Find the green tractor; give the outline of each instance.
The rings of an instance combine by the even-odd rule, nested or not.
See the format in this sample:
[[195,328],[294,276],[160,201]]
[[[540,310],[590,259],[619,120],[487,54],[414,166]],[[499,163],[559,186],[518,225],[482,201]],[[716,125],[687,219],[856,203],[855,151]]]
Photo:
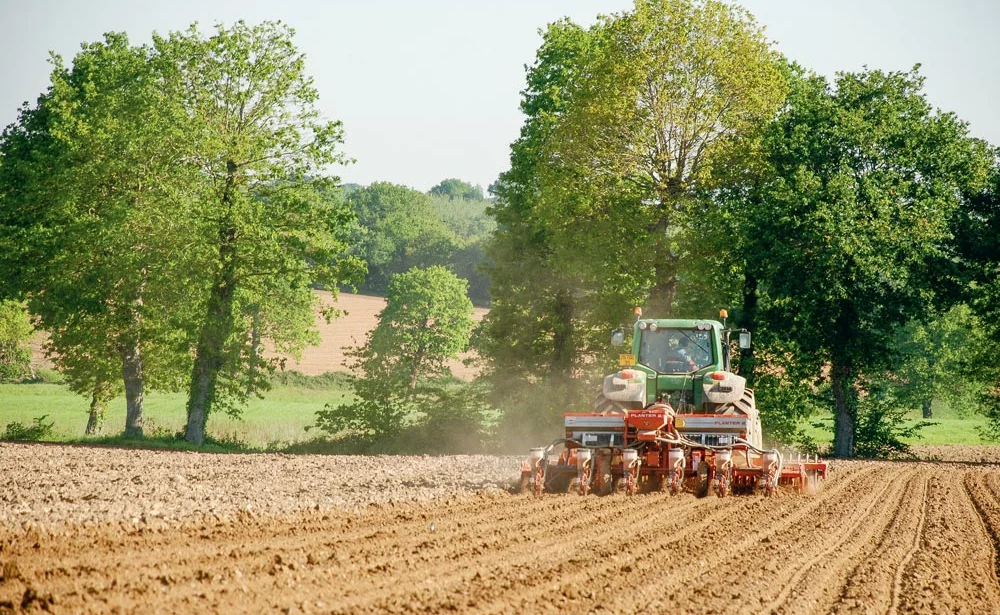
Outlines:
[[[732,373],[730,363],[730,341],[733,330],[716,320],[672,319],[643,319],[639,310],[634,327],[632,352],[620,355],[621,370],[605,377],[594,407],[597,414],[619,414],[648,407],[653,404],[669,405],[679,418],[677,430],[694,442],[715,446],[732,444],[733,436],[739,436],[759,448],[762,444],[761,424],[752,389],[747,388],[745,378]],[[726,430],[724,424],[712,417],[745,416],[745,431]],[[738,331],[739,348],[750,348],[750,332]],[[624,334],[619,330],[612,335],[612,344],[623,344]]]

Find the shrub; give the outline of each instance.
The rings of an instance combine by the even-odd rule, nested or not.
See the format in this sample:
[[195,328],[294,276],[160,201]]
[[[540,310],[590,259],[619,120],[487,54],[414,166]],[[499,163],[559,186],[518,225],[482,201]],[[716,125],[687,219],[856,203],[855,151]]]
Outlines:
[[34,418],[31,425],[27,426],[19,422],[12,422],[7,424],[5,430],[1,439],[7,441],[37,441],[46,440],[50,438],[53,432],[54,422],[44,422],[48,415],[42,415],[42,416]]

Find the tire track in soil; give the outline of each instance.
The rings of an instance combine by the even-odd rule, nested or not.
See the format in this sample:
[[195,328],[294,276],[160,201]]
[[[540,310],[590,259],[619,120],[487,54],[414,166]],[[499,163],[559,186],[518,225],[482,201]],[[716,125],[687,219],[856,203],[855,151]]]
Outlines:
[[[418,575],[434,579],[434,588],[422,588],[418,585],[408,586],[397,577],[389,579],[373,579],[369,588],[337,607],[334,612],[352,613],[373,608],[376,613],[395,605],[417,600],[413,595],[414,590],[426,589],[422,602],[424,609],[435,610],[434,601],[436,596],[445,600],[440,608],[447,608],[453,593],[465,594],[465,589],[487,574],[491,585],[500,584],[504,587],[510,587],[516,582],[522,590],[531,583],[530,570],[537,568],[539,553],[554,549],[571,552],[586,551],[605,552],[619,543],[587,530],[595,527],[604,528],[630,527],[637,523],[668,514],[672,516],[671,524],[681,525],[694,518],[701,519],[703,510],[709,507],[706,503],[691,496],[673,497],[658,494],[628,498],[622,495],[600,498],[588,497],[598,508],[598,514],[580,522],[566,523],[563,518],[550,515],[537,520],[537,530],[527,532],[528,539],[521,538],[516,534],[505,536],[511,542],[501,551],[468,561],[465,569],[457,574],[452,560],[447,560],[442,567],[431,570],[423,569],[416,571]],[[499,570],[508,570],[515,578],[504,584]],[[572,560],[563,564],[572,567]],[[579,502],[585,502],[588,498],[580,498]],[[476,612],[483,612],[479,604]],[[686,513],[677,516],[678,511]]]
[[1000,595],[1000,560],[997,555],[1000,551],[1000,482],[994,472],[984,475],[984,471],[970,470],[965,473],[963,484],[966,495],[969,499],[979,519],[981,526],[988,536],[992,544],[992,552],[990,558],[993,586]]
[[995,547],[988,530],[976,508],[976,500],[981,501],[983,487],[977,479],[982,473],[964,466],[941,464],[924,464],[933,475],[928,484],[924,530],[919,549],[914,552],[901,579],[897,612],[904,614],[919,614],[944,612],[975,615],[1000,613],[1000,590],[995,563]]
[[[929,487],[929,480],[924,480],[919,506],[920,512],[910,547],[899,562],[893,578],[890,594],[891,598],[889,607],[886,615],[897,615],[902,591],[903,579],[906,569],[913,557],[920,547],[921,542],[923,538],[927,514],[927,503]],[[900,532],[903,536],[905,533]]]
[[[719,559],[710,566],[711,574],[700,579],[692,589],[701,598],[686,607],[693,612],[728,612],[767,613],[778,612],[797,588],[804,577],[826,555],[853,538],[850,528],[860,524],[876,504],[877,497],[866,498],[875,491],[871,485],[882,480],[877,471],[864,474],[863,481],[852,482],[842,496],[821,498],[814,506],[803,507],[803,511],[773,520],[769,532],[752,534],[738,544],[727,560]],[[828,604],[818,602],[818,596],[804,595],[800,590],[792,612],[810,612],[803,605],[813,605],[813,611],[828,612]],[[731,563],[739,553],[751,553],[750,558],[757,564],[734,571]],[[807,584],[805,594],[817,588],[822,594],[827,591],[828,582]],[[719,587],[733,587],[738,585],[739,591],[721,591]],[[901,491],[903,479],[901,475],[894,477]],[[824,553],[816,553],[825,548]]]
[[[655,587],[661,592],[678,591],[683,588],[672,582],[677,561],[653,564],[657,554],[668,553],[671,547],[683,551],[683,541],[689,536],[702,542],[725,545],[728,539],[744,539],[734,548],[723,549],[731,555],[757,542],[761,536],[774,532],[773,524],[765,523],[764,528],[749,536],[728,536],[738,524],[731,523],[732,518],[759,518],[763,514],[779,514],[798,520],[808,515],[810,510],[860,480],[873,476],[876,470],[869,468],[856,473],[850,472],[818,498],[792,496],[766,500],[760,496],[739,497],[720,500],[712,496],[704,499],[707,515],[674,531],[648,532],[643,529],[670,522],[659,515],[649,518],[643,528],[626,531],[618,541],[605,537],[614,532],[613,526],[598,527],[590,540],[597,544],[612,546],[596,550],[594,560],[583,567],[566,555],[564,547],[548,557],[556,561],[537,560],[524,567],[505,567],[495,571],[485,579],[487,588],[473,594],[476,613],[504,613],[512,601],[508,589],[517,587],[516,602],[521,608],[543,612],[551,608],[553,596],[558,596],[568,602],[561,608],[577,606],[589,609],[593,592],[586,588],[603,587],[601,594],[619,599],[635,592],[636,588]],[[435,602],[431,592],[412,598],[419,600],[423,608],[431,611],[447,608],[448,602]],[[628,580],[620,593],[609,590],[621,577]],[[642,607],[632,604],[616,605],[617,610],[627,611]],[[733,514],[742,509],[755,512],[757,516]],[[647,582],[643,577],[649,573],[656,577]],[[383,601],[382,606],[388,608],[392,603]],[[587,598],[585,603],[578,598],[581,594]],[[705,535],[714,533],[716,537],[709,539]]]
[[[898,595],[899,588],[893,586],[902,575],[923,534],[925,503],[929,478],[927,470],[919,470],[909,483],[889,522],[885,525],[872,550],[866,553],[860,562],[842,577],[844,581],[835,605],[831,609],[832,615],[841,615],[847,613],[885,613],[892,606],[894,593]],[[915,490],[909,486],[919,479],[921,487]]]
[[[784,568],[778,577],[783,579],[779,593],[759,611],[763,614],[791,612],[803,612],[802,605],[808,603],[810,613],[827,612],[842,592],[840,585],[857,566],[884,538],[886,530],[898,516],[898,512],[904,505],[907,489],[917,478],[900,473],[884,492],[873,491],[868,499],[859,501],[853,511],[845,511],[841,520],[832,531],[820,533],[814,541],[806,540],[805,549],[796,552],[792,565]],[[827,595],[835,589],[840,589],[832,599]],[[794,591],[797,602],[789,604]],[[876,535],[881,536],[875,545],[871,544]],[[822,570],[815,570],[820,563],[826,564]],[[798,528],[788,528],[798,534]],[[809,583],[803,582],[810,576]],[[784,544],[794,544],[791,540]]]

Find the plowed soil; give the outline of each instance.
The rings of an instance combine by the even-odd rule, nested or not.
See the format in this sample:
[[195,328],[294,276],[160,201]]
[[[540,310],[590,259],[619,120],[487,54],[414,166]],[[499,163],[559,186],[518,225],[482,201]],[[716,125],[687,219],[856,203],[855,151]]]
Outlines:
[[637,496],[515,495],[506,491],[517,475],[519,459],[504,457],[295,457],[276,455],[223,456],[0,444],[5,485],[0,503],[0,611],[216,613],[760,613],[1000,613],[997,549],[1000,544],[1000,469],[977,449],[963,461],[961,448],[948,450],[949,461],[907,462],[837,461],[820,493],[695,498],[694,494]]

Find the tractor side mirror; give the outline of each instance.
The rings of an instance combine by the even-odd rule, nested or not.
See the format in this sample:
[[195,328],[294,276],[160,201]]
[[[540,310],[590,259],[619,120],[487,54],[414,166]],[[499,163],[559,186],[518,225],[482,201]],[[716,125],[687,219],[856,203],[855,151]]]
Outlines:
[[744,330],[739,332],[739,348],[742,350],[749,350],[751,347],[751,332]]
[[620,329],[615,329],[611,335],[611,346],[618,347],[623,345],[625,337],[624,335],[624,331]]

